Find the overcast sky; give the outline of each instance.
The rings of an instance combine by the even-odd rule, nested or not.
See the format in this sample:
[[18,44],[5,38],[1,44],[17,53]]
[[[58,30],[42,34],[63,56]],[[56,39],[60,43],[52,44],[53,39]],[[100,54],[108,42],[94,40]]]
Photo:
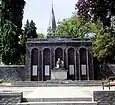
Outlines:
[[[46,34],[47,33],[47,29],[48,27],[51,14],[52,0],[24,0],[26,1],[25,10],[24,8],[24,13],[23,24],[25,24],[27,19],[30,20],[34,20],[34,21],[36,24],[37,29],[37,33],[42,33]],[[61,19],[66,18],[70,17],[75,10],[75,5],[77,1],[78,0],[53,0],[54,8],[55,15],[56,19],[56,23],[59,20],[63,20]]]

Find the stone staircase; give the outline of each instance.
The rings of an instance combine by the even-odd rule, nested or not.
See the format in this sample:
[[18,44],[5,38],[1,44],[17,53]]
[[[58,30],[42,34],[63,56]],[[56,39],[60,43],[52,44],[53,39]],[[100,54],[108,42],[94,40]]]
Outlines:
[[97,105],[97,103],[92,101],[92,98],[26,98],[28,99],[23,99],[23,101],[22,102],[17,104],[18,105],[51,105],[49,104],[54,105]]
[[[20,82],[22,81],[18,82],[20,81],[13,83],[12,82],[12,87],[31,87],[29,88],[33,87],[37,87],[35,88],[39,87],[40,89],[40,91],[35,90],[33,94],[31,94],[32,96],[31,98],[30,94],[28,98],[28,96],[25,96],[22,100],[22,102],[17,104],[18,105],[98,105],[96,104],[98,103],[93,101],[93,96],[89,96],[88,94],[89,94],[87,90],[84,90],[85,87],[100,86],[102,85],[101,81],[93,81],[95,80],[89,81],[70,81],[62,80],[58,81],[60,80],[56,81],[57,80],[53,81],[28,81]],[[38,92],[38,95],[34,96],[34,94],[37,94]],[[82,89],[80,88],[81,86],[82,88]],[[71,90],[74,89],[73,91]],[[90,89],[92,89],[91,87]],[[45,94],[46,92],[46,96]],[[75,94],[75,98],[74,96]],[[76,88],[77,87],[79,88]],[[80,89],[82,90],[79,90]],[[49,94],[51,95],[48,95]]]
[[16,105],[97,105],[97,103],[95,102],[84,102],[70,101],[66,102],[68,101],[59,102],[61,101],[57,102],[34,102],[20,103]]
[[42,82],[34,81],[35,82],[28,81],[20,82],[22,81],[18,82],[13,83],[12,82],[13,86],[5,87],[0,87],[1,94],[0,95],[0,105],[51,105],[49,104],[54,105],[110,105],[112,100],[112,103],[114,103],[115,92],[114,89],[115,89],[113,86],[113,91],[108,91],[108,89],[106,86],[105,90],[102,90],[101,81],[46,81]]
[[10,86],[15,87],[44,87],[48,86],[46,87],[60,86],[68,86],[66,87],[73,86],[82,86],[80,87],[87,86],[102,86],[102,81],[98,81],[92,80],[88,81],[84,80],[86,81],[73,81],[69,80],[71,81],[67,80],[58,81],[54,80],[56,81],[20,81],[11,83],[12,85]]
[[93,90],[97,90],[101,88],[102,90],[102,82],[100,81],[93,81],[95,80],[87,81],[82,81],[60,80],[61,81],[57,80],[58,81],[54,80],[56,81],[20,81],[14,82],[11,84],[13,85],[8,87],[4,90],[8,91],[9,89],[14,92],[23,92],[22,99],[21,101],[16,104],[19,105],[97,105],[97,102],[94,102],[93,99]]

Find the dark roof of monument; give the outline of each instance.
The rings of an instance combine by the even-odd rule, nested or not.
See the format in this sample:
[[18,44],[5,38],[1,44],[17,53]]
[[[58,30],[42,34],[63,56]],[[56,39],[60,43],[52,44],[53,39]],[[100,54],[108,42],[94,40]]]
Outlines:
[[61,42],[86,42],[90,43],[93,42],[89,39],[91,38],[73,38],[69,36],[48,36],[45,38],[33,38],[27,39],[27,42],[25,43],[53,43],[56,42],[54,43],[58,42],[56,43]]

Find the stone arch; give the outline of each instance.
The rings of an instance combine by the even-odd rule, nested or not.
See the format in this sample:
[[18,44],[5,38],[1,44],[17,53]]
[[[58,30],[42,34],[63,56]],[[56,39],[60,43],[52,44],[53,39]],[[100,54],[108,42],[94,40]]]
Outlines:
[[61,47],[57,47],[55,50],[55,63],[56,65],[56,61],[58,60],[59,57],[62,61],[63,60],[64,54],[63,53],[63,49]]
[[80,64],[87,64],[86,55],[86,48],[82,48],[84,47],[80,48],[79,52],[80,54]]
[[68,64],[74,64],[75,62],[74,58],[75,56],[75,52],[74,48],[69,48],[68,51]]
[[68,79],[76,80],[75,79],[75,49],[71,47],[67,49],[69,50],[67,51],[68,53]]
[[72,46],[68,46],[70,47],[67,47],[66,52],[68,52],[68,50],[72,48],[72,49],[76,50],[76,48]]
[[76,50],[75,47],[71,46],[70,46],[66,48],[65,51],[65,56],[66,60],[65,58],[66,69],[68,69],[68,51],[70,48],[74,48],[72,49]]
[[38,81],[38,49],[37,48],[33,48],[31,52],[31,80],[34,81]]
[[46,65],[50,64],[50,49],[48,48],[44,48],[43,51],[43,63]]
[[87,49],[85,47],[81,47],[79,50],[80,58],[80,70],[81,80],[87,80],[87,53],[86,55]]
[[51,54],[51,50],[48,48],[44,48],[43,51],[43,80],[45,81],[50,79],[51,70],[50,68],[51,56],[50,58]]

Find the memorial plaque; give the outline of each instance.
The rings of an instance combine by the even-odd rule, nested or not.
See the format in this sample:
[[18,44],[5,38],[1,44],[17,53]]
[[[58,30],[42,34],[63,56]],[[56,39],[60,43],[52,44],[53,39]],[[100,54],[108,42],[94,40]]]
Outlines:
[[37,76],[37,65],[33,65],[33,70],[32,74],[33,76]]
[[69,65],[69,73],[70,75],[74,75],[74,65]]
[[86,65],[81,65],[81,69],[82,75],[86,75]]
[[49,65],[45,65],[45,75],[47,76],[48,75],[49,77]]

